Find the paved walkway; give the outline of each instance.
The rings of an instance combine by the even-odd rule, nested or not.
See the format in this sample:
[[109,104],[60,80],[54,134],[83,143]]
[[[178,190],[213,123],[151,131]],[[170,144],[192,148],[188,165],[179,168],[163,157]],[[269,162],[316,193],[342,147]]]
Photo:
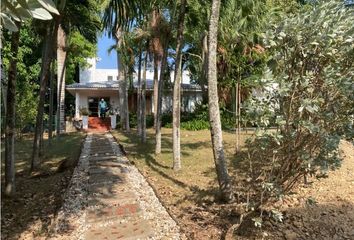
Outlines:
[[[122,153],[118,144],[110,133],[98,134],[89,133],[88,137],[86,138],[78,166],[73,177],[72,187],[68,189],[67,197],[68,203],[64,205],[58,227],[60,236],[58,236],[54,239],[84,239],[88,240],[139,239],[181,239],[179,228],[161,204],[152,189],[140,173],[129,161]],[[83,179],[85,179],[85,184],[82,184]],[[76,220],[68,220],[71,218]],[[71,229],[74,231],[67,231]]]

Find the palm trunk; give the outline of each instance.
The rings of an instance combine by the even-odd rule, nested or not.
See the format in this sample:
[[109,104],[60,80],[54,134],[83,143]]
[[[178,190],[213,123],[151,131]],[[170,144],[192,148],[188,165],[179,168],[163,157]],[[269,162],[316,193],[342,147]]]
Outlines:
[[157,113],[158,101],[158,66],[158,59],[155,53],[154,55],[154,64],[153,87],[154,85],[153,94],[154,101],[153,105],[154,109],[153,113],[154,117],[154,128],[156,128]]
[[53,47],[54,47],[53,41],[56,34],[58,27],[57,23],[54,26],[54,32],[53,29],[53,24],[52,26],[48,26],[46,36],[44,42],[44,48],[42,60],[42,64],[41,69],[42,69],[40,79],[40,84],[39,101],[37,110],[36,125],[34,137],[32,157],[31,160],[31,167],[30,171],[32,171],[38,167],[40,158],[39,159],[40,145],[40,140],[42,131],[43,121],[44,108],[45,96],[48,79],[50,65],[52,58]]
[[186,0],[181,0],[180,12],[178,22],[177,40],[176,55],[176,64],[174,78],[173,101],[173,170],[181,170],[180,147],[180,125],[181,91],[181,82],[182,74],[181,70],[182,60],[182,51],[183,39],[184,21],[186,4]]
[[208,87],[209,109],[209,115],[211,130],[211,137],[213,149],[214,161],[220,190],[222,199],[227,202],[232,201],[234,197],[231,184],[230,179],[227,168],[227,163],[225,158],[222,135],[219,107],[218,101],[217,80],[217,69],[216,58],[217,40],[218,24],[221,0],[213,0],[210,20],[209,31],[209,40],[208,67]]
[[17,64],[17,57],[19,44],[20,34],[20,24],[17,24],[19,29],[17,32],[12,32],[11,47],[11,52],[13,53],[13,57],[11,60],[8,75],[7,93],[6,110],[5,140],[5,195],[10,196],[15,193],[15,156],[14,152],[15,144],[15,115],[16,93],[16,86]]
[[207,59],[208,53],[208,36],[207,31],[204,35],[202,45],[203,45],[202,50],[202,77],[200,87],[201,85],[202,93],[202,102],[203,104],[207,104],[208,100],[208,92],[205,86],[207,83],[207,75],[208,69],[207,71],[208,65],[208,57]]
[[125,70],[125,79],[123,83],[123,89],[122,89],[124,94],[123,97],[124,95],[123,101],[124,107],[125,123],[124,121],[125,127],[126,132],[130,132],[129,115],[129,109],[128,94],[127,81],[129,81],[129,77],[127,75],[127,70]]
[[125,93],[123,90],[125,82],[125,73],[121,57],[119,51],[120,48],[121,50],[122,40],[121,40],[123,33],[121,29],[122,28],[118,28],[116,32],[115,38],[116,38],[117,54],[117,58],[118,78],[119,83],[118,81],[119,106],[120,124],[122,129],[124,129],[125,128],[126,118],[124,101],[125,97],[124,98]]
[[160,155],[161,151],[161,123],[162,103],[162,91],[164,79],[164,77],[167,61],[167,52],[168,44],[165,44],[162,59],[160,73],[160,77],[158,87],[158,103],[156,111],[156,118],[155,137],[156,142],[155,149],[155,153]]
[[61,26],[62,25],[59,25],[57,35],[57,69],[58,73],[57,100],[57,137],[59,137],[59,135],[65,131],[65,78],[67,58],[66,43],[66,35]]
[[141,142],[145,143],[146,141],[146,78],[147,80],[146,75],[147,65],[148,59],[147,52],[146,52],[145,56],[143,72],[143,76],[142,91],[141,95],[142,107],[141,111],[142,119],[142,129]]
[[142,88],[141,73],[142,55],[142,53],[141,44],[139,50],[138,70],[138,78],[137,101],[137,131],[139,138],[142,134],[142,107],[141,92]]
[[54,62],[53,60],[50,76],[50,94],[49,111],[49,120],[48,133],[48,137],[49,145],[51,145],[51,142],[53,134],[53,119],[54,101]]

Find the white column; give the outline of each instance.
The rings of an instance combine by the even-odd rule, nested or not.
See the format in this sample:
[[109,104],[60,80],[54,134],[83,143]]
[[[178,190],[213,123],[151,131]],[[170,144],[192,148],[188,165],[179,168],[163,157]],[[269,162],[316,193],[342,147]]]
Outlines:
[[75,98],[75,119],[78,119],[80,116],[80,94],[77,92],[76,91]]
[[154,97],[152,93],[151,96],[151,112],[154,113],[155,113],[154,104]]

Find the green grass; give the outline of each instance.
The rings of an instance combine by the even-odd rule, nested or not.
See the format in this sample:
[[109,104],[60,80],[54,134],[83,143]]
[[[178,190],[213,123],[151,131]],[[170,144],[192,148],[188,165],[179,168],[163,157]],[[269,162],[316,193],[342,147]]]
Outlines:
[[[118,131],[113,133],[120,143],[121,143],[128,154],[128,157],[148,179],[155,188],[165,204],[171,207],[176,207],[181,208],[199,205],[204,202],[214,202],[217,195],[218,189],[212,150],[210,132],[209,130],[193,131],[181,130],[181,152],[182,170],[176,172],[172,168],[173,161],[172,144],[172,129],[162,128],[162,153],[155,157],[155,138],[153,129],[149,129],[147,133],[147,143],[141,144],[135,132],[129,134]],[[230,167],[234,166],[235,156],[235,146],[236,138],[234,133],[228,132],[223,133],[225,145],[225,153],[229,161]],[[242,144],[247,136],[244,133],[241,137]]]
[[[79,158],[81,143],[84,136],[82,133],[71,133],[69,134],[63,134],[58,138],[54,137],[50,145],[47,139],[44,140],[43,154],[41,158],[42,162],[40,168],[41,171],[49,173],[56,171],[62,161],[66,160],[69,165],[75,164],[75,161]],[[16,173],[20,175],[27,174],[30,168],[30,163],[33,143],[33,139],[29,137],[19,140],[15,141],[15,163]],[[1,146],[1,151],[2,159],[5,159],[4,152],[4,143]],[[4,173],[4,161],[2,161],[2,177]]]

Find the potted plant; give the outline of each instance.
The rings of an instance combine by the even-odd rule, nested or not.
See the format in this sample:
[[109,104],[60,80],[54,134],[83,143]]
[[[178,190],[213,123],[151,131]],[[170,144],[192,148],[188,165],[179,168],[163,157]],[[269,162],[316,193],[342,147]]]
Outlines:
[[88,108],[84,107],[85,108],[80,108],[80,113],[82,116],[82,128],[84,129],[88,129],[88,117],[90,114],[90,110],[89,112]]
[[109,112],[111,123],[111,129],[115,129],[116,128],[117,118],[117,111],[118,113],[117,109],[109,109],[108,114]]

